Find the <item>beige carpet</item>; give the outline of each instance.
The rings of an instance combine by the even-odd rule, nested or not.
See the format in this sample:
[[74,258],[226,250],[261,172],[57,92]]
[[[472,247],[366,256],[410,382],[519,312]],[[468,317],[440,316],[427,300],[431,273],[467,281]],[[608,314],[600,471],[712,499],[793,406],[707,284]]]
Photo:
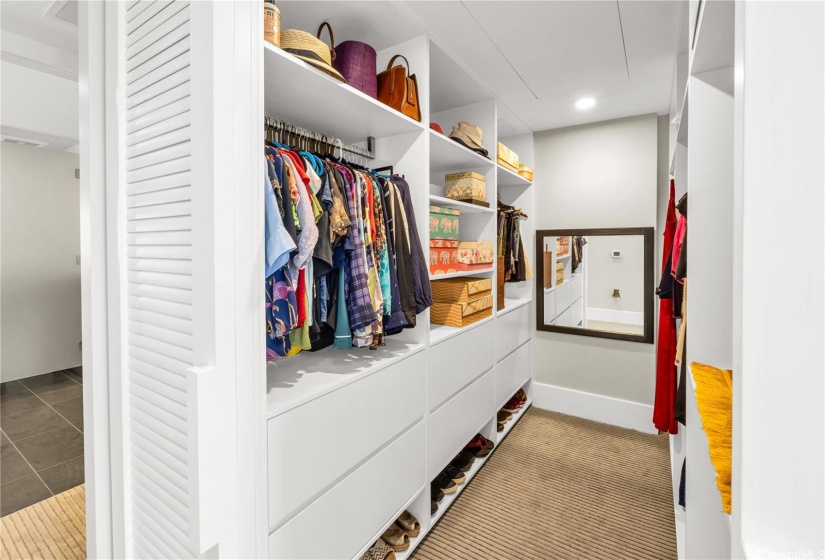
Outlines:
[[79,486],[4,517],[0,521],[0,559],[58,559],[65,560],[86,558],[85,509],[85,486]]
[[481,559],[677,559],[667,435],[654,436],[531,408],[516,426],[413,554],[414,560]]

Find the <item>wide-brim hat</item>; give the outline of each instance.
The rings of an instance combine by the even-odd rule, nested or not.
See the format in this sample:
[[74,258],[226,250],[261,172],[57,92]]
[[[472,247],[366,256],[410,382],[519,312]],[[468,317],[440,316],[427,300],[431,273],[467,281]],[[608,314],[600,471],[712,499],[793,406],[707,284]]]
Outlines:
[[332,63],[330,49],[323,41],[309,33],[301,30],[293,29],[289,29],[281,31],[281,49],[310,64],[339,80],[346,83],[346,81],[339,71],[332,67]]
[[470,149],[482,154],[486,157],[488,153],[487,149],[483,146],[483,134],[481,128],[471,123],[460,121],[453,129],[449,136],[452,139],[459,141]]

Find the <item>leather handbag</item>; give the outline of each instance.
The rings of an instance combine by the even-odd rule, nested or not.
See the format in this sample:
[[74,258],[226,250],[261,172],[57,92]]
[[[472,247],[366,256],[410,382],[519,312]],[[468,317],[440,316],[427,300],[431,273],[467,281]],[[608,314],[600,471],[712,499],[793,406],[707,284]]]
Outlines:
[[[389,62],[386,70],[378,74],[377,78],[378,86],[378,100],[407,116],[419,122],[421,118],[416,75],[408,75],[409,63],[403,55],[395,55]],[[399,65],[393,67],[393,62],[399,57],[406,63],[406,67]]]

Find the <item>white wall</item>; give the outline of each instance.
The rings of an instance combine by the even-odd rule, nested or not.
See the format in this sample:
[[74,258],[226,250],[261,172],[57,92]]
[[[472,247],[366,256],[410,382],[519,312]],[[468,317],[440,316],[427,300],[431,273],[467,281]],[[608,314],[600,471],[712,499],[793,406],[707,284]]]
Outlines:
[[81,365],[81,353],[78,346],[81,336],[80,268],[75,257],[80,254],[79,182],[75,177],[75,170],[78,166],[78,155],[3,143],[0,147],[1,218],[0,249],[0,306],[2,310],[2,324],[0,328],[0,380],[7,381]]
[[[653,114],[535,133],[535,180],[534,185],[536,229],[576,228],[655,227],[657,222],[657,116]],[[540,382],[646,404],[653,403],[655,373],[655,356],[654,345],[539,331],[535,343],[534,380]]]
[[[640,235],[634,236],[587,236],[587,307],[591,308],[644,313],[644,237]],[[622,258],[613,258],[612,253],[614,249],[622,252]],[[613,298],[613,289],[619,289],[620,298]]]

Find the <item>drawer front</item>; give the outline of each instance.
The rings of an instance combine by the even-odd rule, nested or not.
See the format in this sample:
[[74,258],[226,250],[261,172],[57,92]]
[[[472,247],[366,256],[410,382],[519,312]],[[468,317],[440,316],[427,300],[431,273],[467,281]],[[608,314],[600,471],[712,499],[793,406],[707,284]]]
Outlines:
[[529,339],[532,331],[530,320],[531,316],[531,305],[526,305],[511,311],[498,318],[496,322],[496,360],[498,363],[523,343]]
[[[375,537],[375,533],[405,506],[425,483],[425,472],[422,454],[424,447],[424,425],[420,422],[339,483],[269,536],[269,559],[351,559]],[[336,461],[335,455],[328,455],[326,461]]]
[[583,279],[581,275],[578,275],[571,280],[571,301],[575,301],[583,296]]
[[446,403],[432,414],[428,423],[429,436],[428,441],[429,450],[428,457],[428,479],[434,478],[447,462],[459,452],[462,448],[494,414],[494,382],[493,371],[491,370]]
[[428,398],[430,410],[436,409],[459,391],[492,367],[494,362],[494,321],[489,321],[483,324],[437,344],[431,350],[428,386]]
[[572,326],[579,326],[579,324],[582,320],[583,316],[583,300],[584,299],[580,298],[571,305],[572,321]]
[[570,305],[572,301],[571,296],[571,286],[570,282],[566,282],[556,289],[556,311],[559,315],[565,311]]
[[531,355],[533,342],[529,341],[521,346],[496,366],[495,373],[496,410],[506,403],[515,393],[520,388],[532,377],[532,364]]
[[555,320],[556,316],[556,294],[554,290],[548,293],[544,293],[544,324],[550,324]]
[[269,528],[280,524],[297,509],[407,428],[424,416],[424,352],[419,352],[367,377],[269,420],[268,426]]

